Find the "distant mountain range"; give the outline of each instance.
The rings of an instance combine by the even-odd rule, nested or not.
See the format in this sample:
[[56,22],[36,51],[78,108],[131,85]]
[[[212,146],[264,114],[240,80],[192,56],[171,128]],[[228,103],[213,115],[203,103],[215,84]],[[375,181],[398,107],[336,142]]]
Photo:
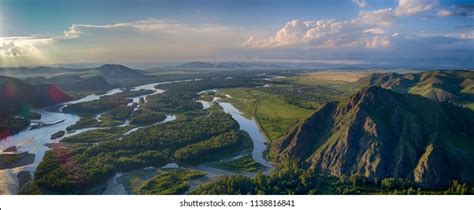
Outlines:
[[[51,67],[40,67],[28,68],[24,67],[18,68],[0,68],[0,75],[12,77],[19,77],[23,78],[30,77],[56,77],[60,76],[61,82],[68,82],[63,79],[68,78],[72,80],[78,80],[79,76],[85,77],[98,76],[102,76],[107,82],[112,84],[141,79],[147,78],[142,71],[132,69],[122,65],[114,64],[107,64],[94,68],[73,68]],[[50,81],[44,81],[47,82],[52,82]]]
[[394,177],[414,180],[422,186],[431,188],[446,187],[451,179],[474,184],[474,112],[467,109],[447,103],[438,102],[416,95],[396,93],[378,86],[371,86],[338,103],[328,103],[299,125],[284,137],[272,144],[270,156],[276,159],[296,158],[305,163],[308,167],[317,169],[323,173],[335,176],[349,175],[359,175],[371,178],[379,178]]
[[190,62],[182,64],[156,68],[156,70],[285,70],[283,69],[292,70],[312,70],[316,69],[339,68],[343,69],[346,68],[356,70],[367,69],[367,67],[363,65],[356,67],[354,65],[338,64],[332,64],[321,62],[304,62],[300,63],[294,62]]
[[275,63],[253,62],[218,62],[214,63],[206,62],[190,62],[182,64],[174,66],[164,67],[160,69],[183,70],[229,70],[250,69],[248,70],[255,69],[287,69],[300,68],[303,66],[297,67],[293,65],[281,63]]
[[27,111],[31,108],[34,108],[52,105],[64,102],[71,100],[71,98],[61,90],[61,88],[56,85],[51,84],[47,84],[31,85],[19,79],[1,76],[0,77],[0,115],[6,115],[13,114],[17,113],[21,111]]

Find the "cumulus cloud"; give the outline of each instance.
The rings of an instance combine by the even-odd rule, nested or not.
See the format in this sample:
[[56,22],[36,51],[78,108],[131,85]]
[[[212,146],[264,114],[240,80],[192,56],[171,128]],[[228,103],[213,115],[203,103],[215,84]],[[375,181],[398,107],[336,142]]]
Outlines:
[[395,10],[395,14],[398,16],[403,16],[418,15],[432,10],[438,5],[438,1],[436,0],[399,0],[397,8]]
[[384,34],[384,30],[380,28],[369,28],[371,29],[367,29],[362,32],[366,33],[379,34]]
[[357,18],[347,21],[340,21],[331,19],[327,20],[308,21],[296,20],[290,21],[272,36],[262,39],[257,39],[252,36],[242,44],[251,48],[279,48],[292,47],[315,48],[357,47],[375,48],[382,47],[388,47],[390,43],[390,37],[386,36],[384,28],[392,24],[394,18],[393,9],[382,9],[370,12],[361,12]]
[[41,53],[40,47],[52,42],[52,38],[47,38],[25,37],[0,37],[0,57],[6,58],[9,57],[17,57],[32,56],[36,56]]
[[351,1],[359,6],[359,8],[364,8],[368,5],[367,4],[365,0],[353,0]]
[[389,8],[383,9],[382,9],[369,12],[360,12],[359,17],[355,19],[355,22],[357,22],[361,24],[372,25],[376,25],[389,26],[393,23],[395,18],[393,10],[394,9]]
[[14,42],[11,42],[7,43],[3,43],[1,47],[0,48],[0,56],[5,57],[16,57],[22,55],[23,53],[21,49],[15,46]]
[[52,38],[25,37],[0,37],[0,66],[14,66],[23,65],[42,64],[51,63],[51,59],[47,57],[44,48],[53,42]]

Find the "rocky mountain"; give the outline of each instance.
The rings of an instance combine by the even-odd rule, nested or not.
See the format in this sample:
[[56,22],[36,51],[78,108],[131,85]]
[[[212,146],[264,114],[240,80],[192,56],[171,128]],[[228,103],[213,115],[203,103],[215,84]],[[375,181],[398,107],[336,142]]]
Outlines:
[[31,85],[19,79],[1,76],[0,77],[0,115],[7,115],[16,113],[30,108],[47,106],[56,104],[71,100],[71,98],[61,90],[61,88],[56,85],[48,84],[35,85]]
[[296,158],[302,161],[310,168],[314,168],[323,173],[335,176],[348,175],[359,175],[371,178],[379,178],[394,177],[414,180],[423,187],[437,188],[446,186],[451,179],[474,184],[474,128],[474,112],[458,106],[447,103],[434,101],[420,96],[409,94],[401,94],[376,86],[371,86],[338,103],[328,103],[299,125],[284,137],[273,143],[270,152],[270,156],[276,159]]
[[127,81],[141,79],[148,78],[142,72],[135,70],[129,68],[125,66],[116,64],[105,64],[95,69],[98,71],[98,75],[102,76],[106,80],[110,83],[114,83]]
[[424,96],[433,100],[446,102],[461,103],[468,101],[474,101],[474,71],[464,71],[460,70],[446,71],[437,70],[439,71],[434,71],[402,74],[392,73],[376,73],[362,79],[358,82],[370,85],[376,85],[402,93],[411,93]]

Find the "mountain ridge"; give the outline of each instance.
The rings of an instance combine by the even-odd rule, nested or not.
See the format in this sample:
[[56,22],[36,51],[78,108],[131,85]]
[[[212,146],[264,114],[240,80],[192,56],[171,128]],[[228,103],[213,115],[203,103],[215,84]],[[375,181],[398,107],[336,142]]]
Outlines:
[[408,93],[417,94],[431,99],[437,101],[456,103],[461,103],[465,101],[474,101],[474,71],[462,70],[435,70],[433,71],[401,74],[395,73],[375,73],[365,78],[361,78],[358,82],[359,83],[370,85],[376,85],[401,93]]
[[452,179],[472,183],[474,176],[474,171],[470,166],[474,161],[474,131],[470,128],[474,127],[474,112],[467,109],[450,104],[436,102],[420,96],[408,94],[401,94],[376,86],[365,88],[340,103],[328,103],[299,125],[295,129],[272,145],[270,156],[277,159],[296,158],[305,163],[307,167],[319,170],[323,173],[335,176],[349,175],[359,175],[370,178],[379,178],[394,177],[414,180],[422,186],[435,188],[447,186]]

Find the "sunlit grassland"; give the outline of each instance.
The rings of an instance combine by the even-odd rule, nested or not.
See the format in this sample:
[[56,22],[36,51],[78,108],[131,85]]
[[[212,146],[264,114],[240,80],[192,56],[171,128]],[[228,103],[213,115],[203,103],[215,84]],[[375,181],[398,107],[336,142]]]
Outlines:
[[228,94],[233,97],[225,99],[225,100],[233,104],[238,109],[244,113],[246,117],[254,117],[260,128],[269,140],[275,140],[282,136],[285,132],[310,115],[315,110],[305,109],[290,104],[286,102],[283,96],[274,95],[256,88],[236,88],[234,89],[226,89],[222,90],[223,93]]
[[298,84],[310,86],[322,86],[336,89],[345,93],[353,93],[366,86],[366,84],[355,82],[351,82],[340,80],[331,80],[324,77],[319,78],[317,75],[299,75],[301,76],[297,76],[286,78],[284,80],[289,81]]
[[192,181],[200,178],[206,175],[206,173],[199,171],[187,169],[145,169],[141,170],[138,170],[125,173],[122,177],[119,178],[119,183],[124,184],[125,188],[135,194],[161,195],[166,194],[182,194],[186,192],[189,188]]
[[223,162],[218,162],[211,164],[212,166],[220,169],[238,172],[257,172],[264,169],[265,167],[257,162],[253,160],[252,156],[250,154],[245,156],[244,156],[234,160]]
[[183,169],[169,169],[165,170],[161,170],[159,174],[151,179],[144,182],[135,192],[139,194],[152,195],[170,195],[183,194],[189,189],[189,185],[191,180],[200,178],[206,175],[206,173],[199,171]]
[[463,106],[470,109],[474,111],[474,103],[465,103],[467,104],[463,104]]
[[[337,101],[352,94],[366,85],[354,81],[358,78],[365,76],[367,74],[360,74],[334,73],[328,72],[323,75],[313,74],[307,74],[290,77],[282,79],[268,87],[223,89],[219,91],[232,97],[224,100],[231,103],[237,108],[244,113],[246,117],[255,118],[261,130],[271,142],[272,141],[279,138],[300,122],[308,117],[324,103],[330,101]],[[343,79],[347,76],[350,78]]]

